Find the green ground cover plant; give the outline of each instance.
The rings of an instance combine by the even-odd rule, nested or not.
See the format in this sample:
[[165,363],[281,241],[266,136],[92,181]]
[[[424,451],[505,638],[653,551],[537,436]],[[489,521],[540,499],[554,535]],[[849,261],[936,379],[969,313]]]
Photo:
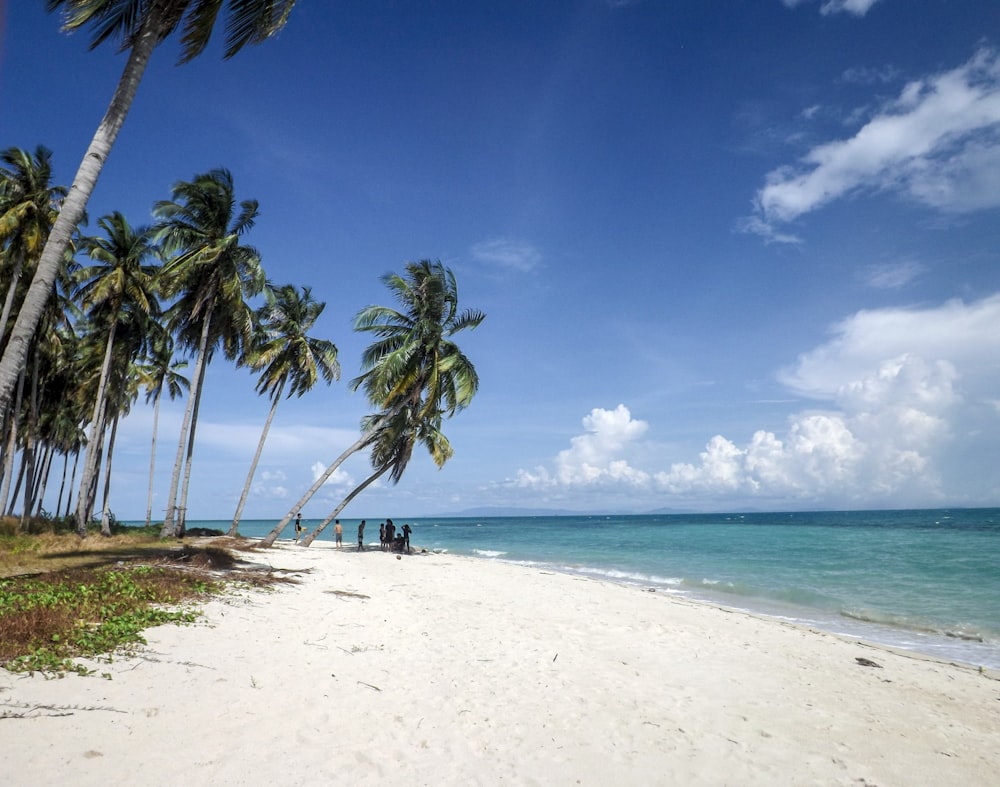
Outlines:
[[117,654],[126,654],[145,643],[143,630],[166,623],[189,624],[198,619],[197,603],[235,584],[265,586],[289,579],[244,563],[233,552],[253,548],[241,539],[198,539],[198,543],[165,542],[139,528],[107,538],[80,538],[75,535],[50,532],[0,535],[0,666],[10,671],[62,675],[69,671],[85,674],[93,671],[74,660],[81,658],[111,659]]

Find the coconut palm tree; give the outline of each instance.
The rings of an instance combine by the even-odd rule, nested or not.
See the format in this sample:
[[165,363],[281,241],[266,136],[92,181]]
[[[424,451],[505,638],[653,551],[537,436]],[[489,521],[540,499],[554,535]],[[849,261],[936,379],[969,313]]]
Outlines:
[[159,308],[156,293],[158,267],[147,263],[157,252],[149,227],[132,228],[124,216],[117,211],[100,219],[99,225],[106,235],[85,238],[82,245],[95,264],[80,269],[76,275],[79,286],[78,297],[84,309],[88,310],[91,324],[106,338],[84,463],[77,509],[77,529],[80,536],[85,538],[94,505],[93,487],[102,448],[108,410],[108,382],[115,360],[119,367],[132,364],[141,345],[134,340],[115,357],[116,333],[120,324],[128,321],[134,337],[143,335],[142,331],[151,318],[159,317]]
[[[168,311],[168,325],[182,347],[194,352],[194,363],[189,400],[182,427],[161,536],[170,538],[182,532],[199,404],[207,365],[218,347],[228,360],[236,360],[247,351],[252,337],[255,313],[247,301],[262,292],[266,282],[258,253],[253,247],[241,244],[241,237],[252,228],[258,212],[258,203],[254,200],[240,201],[238,214],[231,174],[222,168],[174,185],[171,200],[157,203],[153,211],[161,220],[157,234],[167,255],[173,255],[164,266],[161,279],[164,295],[177,298]],[[183,488],[177,496],[182,466],[184,470]],[[175,519],[177,508],[181,510],[179,527]]]
[[355,330],[373,333],[378,338],[362,355],[362,374],[350,382],[353,389],[363,388],[376,413],[364,421],[360,438],[325,470],[298,502],[263,540],[261,545],[270,546],[291,519],[350,455],[378,441],[381,429],[405,412],[406,428],[398,431],[401,436],[410,437],[467,407],[478,389],[479,379],[473,365],[451,338],[462,330],[478,328],[486,314],[473,310],[459,311],[457,285],[453,272],[438,262],[424,261],[407,263],[405,275],[391,273],[381,277],[400,307],[368,306],[355,316]]
[[153,419],[145,527],[151,525],[154,484],[156,449],[160,404],[165,390],[172,401],[182,394],[184,390],[190,388],[190,381],[181,374],[181,370],[187,367],[187,361],[175,361],[173,355],[173,340],[169,332],[160,323],[150,323],[150,334],[147,338],[147,351],[146,362],[139,367],[140,382],[146,389],[146,403],[153,401]]
[[4,164],[0,169],[0,242],[5,260],[4,276],[7,280],[7,290],[0,316],[0,343],[4,338],[20,280],[25,264],[34,262],[40,255],[66,193],[66,187],[51,185],[51,151],[39,145],[33,154],[18,148],[9,148],[0,153],[0,160]]
[[260,373],[256,387],[258,393],[270,395],[271,405],[228,535],[235,535],[249,492],[254,474],[279,402],[287,384],[289,396],[301,396],[312,389],[321,376],[328,385],[340,377],[340,370],[336,347],[332,342],[311,337],[307,334],[324,310],[326,304],[317,302],[312,298],[310,287],[303,287],[301,294],[293,285],[265,289],[267,301],[258,314],[261,342],[253,348],[247,363]]
[[[76,227],[84,216],[85,208],[105,162],[120,131],[154,49],[178,29],[182,30],[180,63],[186,63],[203,52],[213,31],[224,0],[46,0],[48,11],[62,10],[65,30],[71,31],[88,26],[93,30],[92,48],[108,40],[118,41],[121,49],[128,51],[128,58],[109,105],[84,155],[67,197],[49,236],[0,363],[0,413],[6,412],[20,371],[23,367],[31,339],[35,334]],[[261,43],[283,27],[296,0],[228,0],[224,57],[231,58],[246,45]]]

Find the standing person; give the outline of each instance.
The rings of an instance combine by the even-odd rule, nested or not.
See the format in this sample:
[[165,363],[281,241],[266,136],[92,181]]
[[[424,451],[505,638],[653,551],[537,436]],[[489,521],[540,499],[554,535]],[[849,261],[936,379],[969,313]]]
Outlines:
[[342,548],[342,543],[343,529],[339,519],[335,519],[335,526],[334,530],[336,546],[338,549]]
[[386,526],[383,522],[380,526],[380,548],[383,552],[385,550],[386,542]]
[[358,529],[358,551],[363,551],[364,537],[364,532],[366,524],[366,520],[362,519],[360,523]]
[[386,522],[385,541],[391,550],[395,536],[395,527],[393,522],[390,517]]
[[301,512],[298,512],[296,516],[295,527],[295,536],[294,543],[298,543],[303,531],[303,528],[301,522]]
[[405,549],[408,554],[410,553],[410,536],[412,529],[408,523],[404,523],[402,530],[404,542]]

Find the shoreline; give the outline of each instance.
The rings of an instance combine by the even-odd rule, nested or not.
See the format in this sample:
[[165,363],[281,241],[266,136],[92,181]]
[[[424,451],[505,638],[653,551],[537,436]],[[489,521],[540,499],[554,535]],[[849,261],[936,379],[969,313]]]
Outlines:
[[283,544],[244,557],[298,573],[299,583],[267,593],[244,591],[203,604],[204,619],[193,627],[156,627],[139,655],[93,664],[99,675],[53,680],[0,672],[0,713],[8,727],[0,764],[15,784],[47,784],[70,779],[77,784],[263,783],[466,784],[775,784],[990,784],[995,778],[1000,740],[1000,680],[995,672],[847,639],[803,626],[613,582],[450,553],[394,554],[317,542],[307,550]]

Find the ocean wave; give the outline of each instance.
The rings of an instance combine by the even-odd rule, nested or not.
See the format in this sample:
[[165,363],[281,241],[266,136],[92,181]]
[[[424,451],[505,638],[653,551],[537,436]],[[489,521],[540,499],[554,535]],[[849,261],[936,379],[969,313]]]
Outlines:
[[504,555],[509,554],[505,551],[494,550],[476,549],[472,549],[473,553],[479,556],[493,558],[500,557]]
[[842,617],[863,623],[872,624],[897,629],[902,629],[923,634],[934,635],[971,643],[988,643],[996,639],[989,634],[971,627],[941,628],[930,623],[907,616],[862,609],[842,609],[839,613]]

